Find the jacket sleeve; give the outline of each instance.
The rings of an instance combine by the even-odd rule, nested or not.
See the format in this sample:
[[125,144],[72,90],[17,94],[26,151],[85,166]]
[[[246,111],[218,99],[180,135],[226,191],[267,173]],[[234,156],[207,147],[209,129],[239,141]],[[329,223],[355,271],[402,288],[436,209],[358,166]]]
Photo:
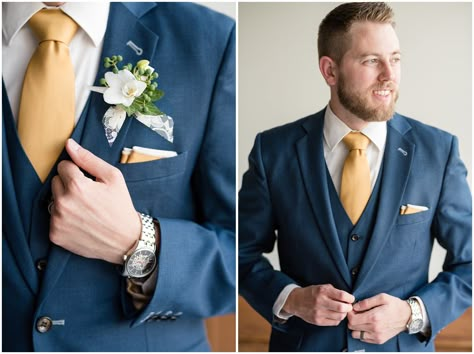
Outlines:
[[161,238],[157,269],[157,280],[154,292],[148,304],[133,320],[131,326],[137,326],[157,316],[169,313],[175,318],[182,317],[203,318],[235,311],[235,131],[235,33],[234,28],[229,35],[226,48],[215,83],[206,131],[192,179],[192,189],[198,203],[197,208],[199,222],[181,219],[166,218],[154,215],[160,222]]
[[296,282],[282,272],[275,270],[263,254],[271,252],[275,244],[276,238],[273,211],[273,207],[262,155],[262,135],[257,135],[254,146],[249,156],[249,168],[243,177],[242,187],[239,193],[239,292],[249,303],[252,307],[271,323],[273,318],[272,307],[278,296],[285,286]]
[[472,210],[471,194],[466,179],[467,171],[459,156],[457,138],[453,137],[450,153],[445,171],[441,193],[432,225],[432,233],[442,247],[446,249],[447,253],[443,266],[443,271],[437,276],[435,280],[418,290],[415,295],[419,296],[423,301],[427,311],[431,326],[431,335],[425,344],[428,345],[443,328],[462,314],[472,303],[472,226],[471,222]]

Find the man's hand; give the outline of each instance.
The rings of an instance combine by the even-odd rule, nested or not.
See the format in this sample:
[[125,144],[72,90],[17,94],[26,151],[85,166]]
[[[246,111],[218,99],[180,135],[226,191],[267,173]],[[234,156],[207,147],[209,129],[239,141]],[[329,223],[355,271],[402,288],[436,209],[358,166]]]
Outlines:
[[[140,237],[141,223],[139,216],[135,210],[123,177],[120,171],[80,146],[70,138],[66,144],[66,149],[73,161],[61,161],[58,166],[58,175],[52,179],[52,191],[54,202],[51,213],[49,238],[52,242],[74,253],[84,257],[102,259],[112,263],[121,264],[123,255],[129,250]],[[96,181],[86,177],[79,168],[96,177]]]
[[365,331],[363,341],[376,344],[382,344],[406,329],[406,326],[411,316],[411,309],[407,302],[395,297],[385,294],[379,294],[354,304],[354,311],[348,314],[349,327],[352,331],[352,337],[358,339],[361,337],[361,331]]
[[352,304],[355,300],[354,296],[344,291],[336,289],[329,283],[324,285],[315,285],[303,288],[296,288],[291,291],[282,310],[289,314],[297,316],[309,323],[321,326],[337,326],[346,316],[348,312],[352,311]]

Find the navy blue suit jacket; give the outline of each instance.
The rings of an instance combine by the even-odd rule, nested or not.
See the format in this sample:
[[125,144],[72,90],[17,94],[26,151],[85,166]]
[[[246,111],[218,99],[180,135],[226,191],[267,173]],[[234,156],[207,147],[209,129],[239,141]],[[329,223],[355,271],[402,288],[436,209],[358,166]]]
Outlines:
[[[102,57],[121,54],[125,63],[147,58],[160,75],[159,84],[166,94],[157,106],[174,119],[174,143],[169,142],[136,120],[127,118],[113,146],[108,146],[101,120],[108,107],[101,94],[92,92],[79,124],[84,124],[82,135],[75,130],[73,137],[87,149],[121,170],[136,209],[160,220],[162,234],[158,266],[157,286],[149,304],[139,314],[134,311],[124,289],[125,281],[114,265],[102,261],[83,258],[55,246],[51,246],[44,276],[39,276],[27,240],[38,226],[49,227],[49,219],[33,216],[30,229],[23,227],[23,211],[18,208],[12,171],[15,154],[9,142],[17,140],[15,134],[4,132],[2,157],[3,183],[3,351],[204,351],[209,349],[203,318],[233,312],[235,308],[235,43],[234,20],[198,5],[186,3],[111,3]],[[150,148],[178,151],[177,157],[129,165],[119,164],[121,149],[137,145]],[[56,321],[49,332],[41,333],[35,329],[36,320],[44,315]],[[4,92],[3,127],[12,123],[8,108],[8,100]],[[126,44],[130,40],[144,50],[140,56]],[[96,81],[97,86],[106,69],[100,68]]]
[[[466,180],[466,169],[459,157],[457,139],[450,134],[397,114],[388,123],[379,206],[371,239],[357,278],[353,281],[342,250],[329,198],[327,172],[323,150],[323,133],[324,111],[303,119],[259,134],[249,158],[249,169],[244,176],[239,196],[239,291],[254,308],[272,324],[271,351],[340,351],[345,348],[349,350],[381,351],[388,350],[413,351],[434,350],[433,339],[440,330],[464,312],[471,303],[471,261],[472,257],[471,224],[471,195]],[[425,341],[403,332],[383,345],[373,345],[352,339],[345,320],[336,327],[322,327],[311,325],[296,317],[292,317],[284,324],[272,322],[272,307],[279,293],[290,283],[306,286],[327,283],[353,294],[358,301],[383,292],[404,299],[416,295],[422,297],[431,323],[432,335]],[[428,270],[434,238],[447,250],[443,270],[434,281],[428,284]],[[281,271],[276,271],[262,255],[272,250],[277,241]],[[400,215],[400,207],[407,204],[428,206],[429,210],[411,215]]]

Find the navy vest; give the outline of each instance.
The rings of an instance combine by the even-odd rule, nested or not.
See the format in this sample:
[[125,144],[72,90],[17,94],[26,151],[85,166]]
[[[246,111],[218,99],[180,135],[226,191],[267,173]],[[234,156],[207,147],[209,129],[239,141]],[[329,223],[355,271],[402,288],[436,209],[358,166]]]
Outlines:
[[[327,171],[328,188],[334,220],[336,221],[336,228],[341,245],[347,264],[352,276],[352,284],[355,283],[359,270],[369,245],[376,220],[379,207],[380,194],[383,172],[383,162],[382,164],[376,182],[367,205],[357,224],[353,225],[344,209],[342,204],[333,184],[332,179]],[[377,345],[362,342],[352,338],[351,331],[347,329],[345,346],[351,351],[363,349],[366,351],[377,351]],[[386,346],[391,345],[392,347],[391,351],[399,351],[396,337],[386,343]]]
[[367,205],[359,220],[354,226],[345,211],[328,172],[328,187],[334,220],[336,221],[336,227],[343,252],[354,283],[367,249],[374,226],[379,202],[379,195],[381,183],[381,179],[383,166],[381,166],[376,183],[373,189]]
[[[50,216],[48,210],[48,205],[52,199],[51,190],[51,178],[57,174],[57,163],[65,159],[70,160],[65,150],[61,154],[44,183],[41,182],[20,143],[13,115],[7,95],[6,90],[3,83],[2,87],[3,95],[3,119],[5,127],[5,137],[8,149],[8,157],[10,164],[18,206],[21,213],[23,227],[27,236],[33,260],[41,272],[45,265],[44,261],[47,257],[49,250],[49,226]],[[80,141],[83,132],[86,113],[89,108],[89,99],[72,135],[76,141]],[[43,262],[42,266],[39,262]]]

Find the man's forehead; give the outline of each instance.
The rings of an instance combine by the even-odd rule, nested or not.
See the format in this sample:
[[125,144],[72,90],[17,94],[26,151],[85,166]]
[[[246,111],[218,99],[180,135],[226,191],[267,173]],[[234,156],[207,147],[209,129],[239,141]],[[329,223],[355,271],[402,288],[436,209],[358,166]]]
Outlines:
[[364,22],[357,22],[352,25],[349,31],[351,45],[349,50],[358,52],[358,54],[365,53],[377,53],[384,54],[398,52],[400,51],[398,38],[393,26],[389,23],[378,23],[366,21]]

